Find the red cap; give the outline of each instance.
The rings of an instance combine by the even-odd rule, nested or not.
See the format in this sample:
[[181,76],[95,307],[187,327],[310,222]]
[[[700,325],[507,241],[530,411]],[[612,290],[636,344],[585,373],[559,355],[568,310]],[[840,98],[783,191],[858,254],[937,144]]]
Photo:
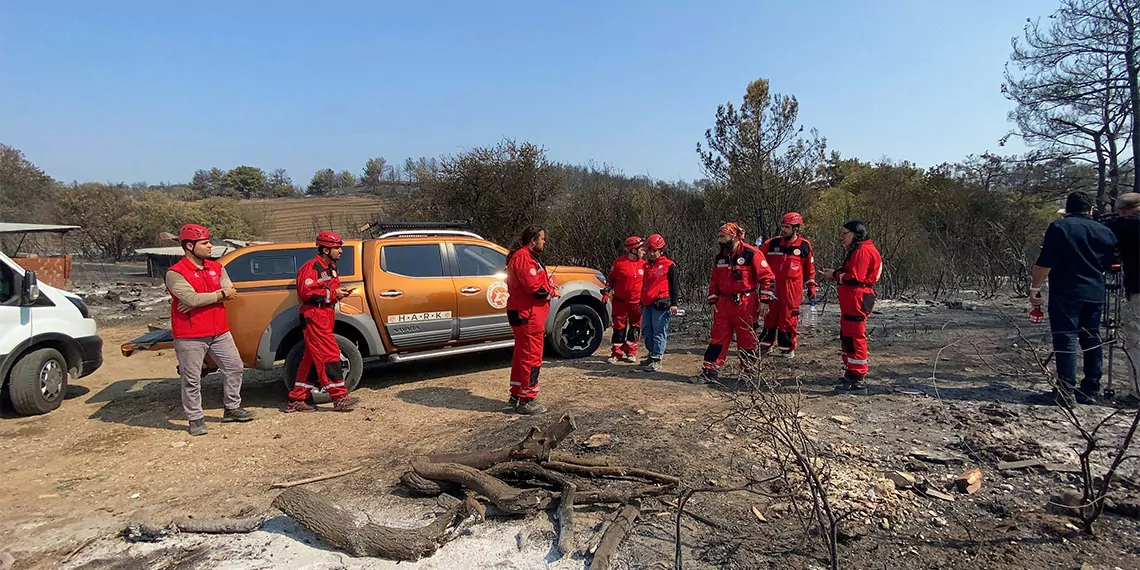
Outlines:
[[655,250],[660,250],[665,248],[666,244],[664,238],[659,234],[654,234],[648,237],[647,242],[648,247]]
[[796,212],[789,212],[783,216],[781,223],[789,225],[803,225],[803,219],[801,215]]
[[644,240],[640,237],[636,236],[632,236],[625,240],[625,248],[628,250],[633,250],[638,248],[645,244]]
[[186,224],[180,229],[179,236],[179,241],[196,241],[207,240],[211,237],[209,231],[206,227],[196,224]]
[[331,248],[340,247],[343,245],[343,240],[339,235],[334,232],[325,230],[321,232],[317,237],[316,244],[319,247],[327,247]]

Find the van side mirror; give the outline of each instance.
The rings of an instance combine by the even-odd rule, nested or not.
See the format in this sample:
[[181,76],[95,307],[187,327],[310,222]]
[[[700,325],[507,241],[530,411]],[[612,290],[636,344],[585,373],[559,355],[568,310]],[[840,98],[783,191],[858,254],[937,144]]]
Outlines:
[[25,306],[32,305],[38,300],[40,293],[36,276],[34,271],[28,270],[23,277],[21,299],[21,305]]

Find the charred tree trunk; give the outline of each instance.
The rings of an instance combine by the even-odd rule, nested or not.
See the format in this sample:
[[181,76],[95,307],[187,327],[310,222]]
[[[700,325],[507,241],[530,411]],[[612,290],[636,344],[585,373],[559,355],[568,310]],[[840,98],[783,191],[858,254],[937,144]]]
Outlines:
[[353,514],[340,508],[319,494],[303,488],[296,487],[282,492],[271,505],[294,519],[324,542],[355,556],[370,556],[402,561],[414,561],[434,554],[439,547],[458,536],[467,528],[483,519],[482,507],[472,497],[455,505],[428,526],[415,529],[395,528],[369,523],[358,525]]
[[464,465],[481,470],[500,463],[515,461],[545,461],[549,458],[551,451],[560,444],[562,440],[576,429],[573,419],[569,414],[564,414],[557,422],[540,431],[533,427],[523,441],[512,447],[498,450],[435,455],[427,457],[428,461],[439,463],[452,463]]

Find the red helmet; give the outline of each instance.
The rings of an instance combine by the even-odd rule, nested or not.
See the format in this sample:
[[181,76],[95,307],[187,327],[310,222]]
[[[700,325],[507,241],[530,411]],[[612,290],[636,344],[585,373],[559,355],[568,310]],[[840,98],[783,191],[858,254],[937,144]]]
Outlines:
[[634,250],[643,246],[645,242],[641,237],[636,236],[632,236],[625,240],[625,248],[628,250]]
[[803,217],[799,213],[795,212],[789,212],[783,216],[781,223],[794,226],[803,224]]
[[332,248],[341,247],[344,243],[342,238],[334,232],[330,231],[321,231],[317,237],[316,242],[317,247],[325,247]]
[[179,233],[179,242],[192,241],[196,242],[198,241],[211,239],[209,231],[206,227],[196,224],[187,224],[182,226]]
[[665,248],[666,244],[664,238],[659,234],[654,234],[648,237],[647,242],[648,247],[655,250],[660,250]]

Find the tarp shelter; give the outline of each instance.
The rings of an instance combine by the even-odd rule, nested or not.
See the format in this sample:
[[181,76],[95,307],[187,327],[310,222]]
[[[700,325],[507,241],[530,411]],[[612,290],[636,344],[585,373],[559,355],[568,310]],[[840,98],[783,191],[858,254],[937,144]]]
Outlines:
[[[70,231],[80,229],[80,226],[66,225],[53,225],[0,222],[0,238],[16,238],[16,244],[6,252],[13,260],[26,270],[36,271],[37,280],[60,289],[67,289],[71,288],[72,259],[61,246],[59,256],[46,256],[33,252],[22,254],[21,250],[29,234],[55,233],[61,237]],[[37,247],[42,248],[42,243],[36,241]],[[2,242],[9,243],[10,239],[3,239]]]
[[[184,255],[183,249],[179,246],[144,248],[134,250],[136,254],[145,256],[147,263],[147,276],[152,277],[162,278],[173,264],[177,263]],[[211,257],[215,259],[219,258],[235,248],[228,245],[213,244]]]
[[[147,276],[162,278],[173,264],[177,263],[185,254],[179,245],[163,247],[143,248],[134,250],[136,254],[145,256],[147,263]],[[266,241],[249,241],[226,238],[219,242],[211,240],[212,247],[211,258],[218,259],[233,250],[252,245],[273,243]]]

